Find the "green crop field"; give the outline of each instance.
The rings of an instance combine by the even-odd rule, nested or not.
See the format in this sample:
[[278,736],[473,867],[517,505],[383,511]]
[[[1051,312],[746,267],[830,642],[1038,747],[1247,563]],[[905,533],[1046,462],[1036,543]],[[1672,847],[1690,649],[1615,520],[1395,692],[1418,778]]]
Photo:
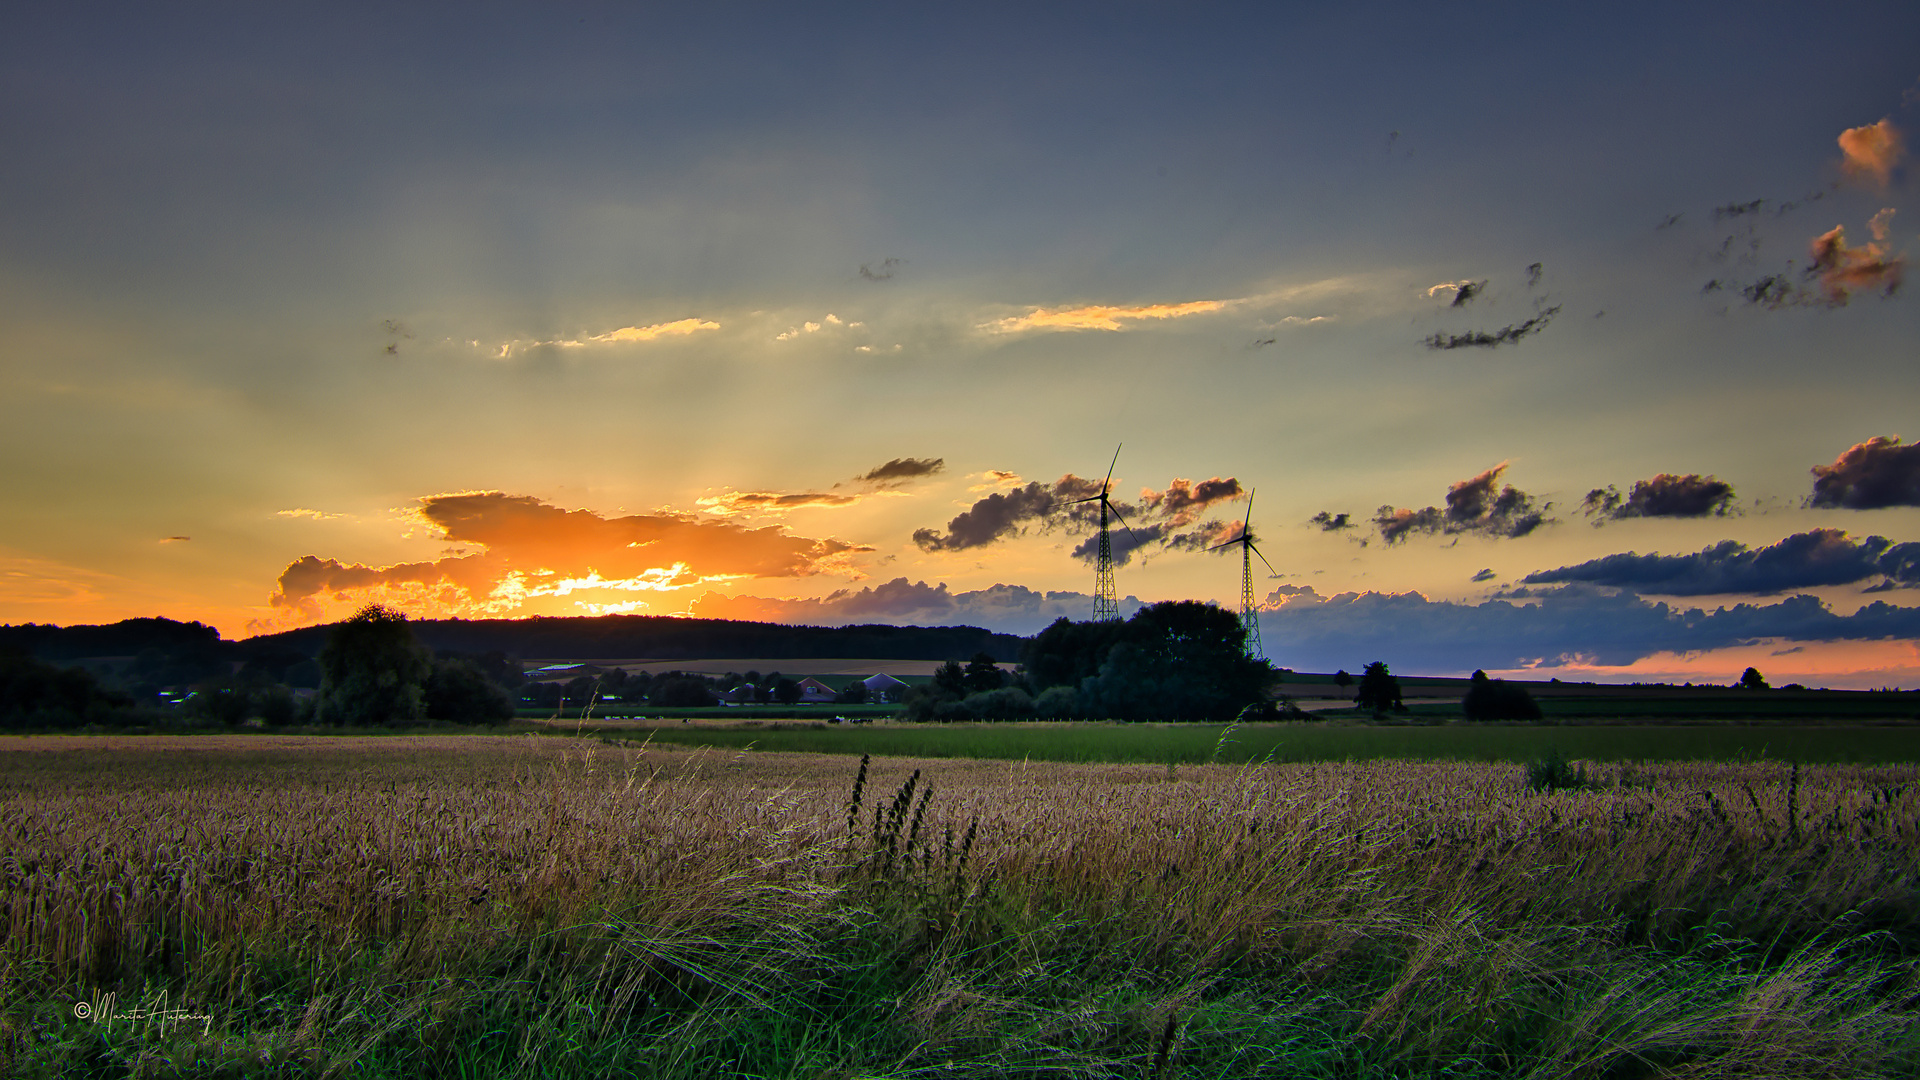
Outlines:
[[883,723],[864,725],[769,721],[710,726],[671,724],[589,728],[617,741],[654,741],[678,745],[829,754],[1115,763],[1302,762],[1388,759],[1526,762],[1554,750],[1566,757],[1592,761],[1788,761],[1842,763],[1920,762],[1920,726],[1767,724],[1511,725],[1502,724],[1374,725],[1331,723],[1248,724],[1232,727],[1196,724],[1129,724],[1084,722],[921,725]]

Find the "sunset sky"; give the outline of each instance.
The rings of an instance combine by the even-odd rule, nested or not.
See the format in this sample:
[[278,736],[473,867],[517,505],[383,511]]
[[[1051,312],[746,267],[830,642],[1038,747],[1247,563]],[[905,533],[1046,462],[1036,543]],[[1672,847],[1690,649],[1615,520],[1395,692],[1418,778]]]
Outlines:
[[0,622],[96,623],[147,615],[207,621],[234,638],[337,618],[372,600],[427,618],[639,612],[806,622],[966,623],[1021,633],[1091,613],[1094,571],[1087,506],[1115,454],[1123,598],[1240,600],[1240,558],[1205,549],[1235,536],[1251,489],[1267,656],[1302,671],[1389,661],[1397,672],[1732,682],[1751,663],[1777,685],[1920,686],[1920,306],[1898,283],[1920,238],[1912,141],[1920,135],[1920,6],[1907,1],[1834,5],[1207,4],[953,5],[32,5],[11,12],[0,45]]

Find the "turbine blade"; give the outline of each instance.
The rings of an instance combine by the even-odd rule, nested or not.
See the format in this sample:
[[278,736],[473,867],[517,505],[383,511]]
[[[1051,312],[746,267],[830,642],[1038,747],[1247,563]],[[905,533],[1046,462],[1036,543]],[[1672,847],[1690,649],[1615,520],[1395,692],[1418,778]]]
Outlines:
[[1246,516],[1243,525],[1243,534],[1250,525],[1251,508],[1253,501],[1255,489],[1249,489],[1249,493]]
[[1137,537],[1121,516],[1117,508],[1113,508],[1109,502],[1107,506],[1127,531],[1130,537],[1134,537],[1137,547],[1138,541]]
[[1278,571],[1272,565],[1259,551],[1257,547],[1253,545],[1249,542],[1248,547],[1256,555],[1260,557],[1262,562],[1267,565],[1268,569],[1277,575]]
[[1106,489],[1106,484],[1110,484],[1111,479],[1114,469],[1117,465],[1117,457],[1123,444],[1117,444],[1115,454],[1110,464],[1109,472],[1106,476],[1106,481],[1103,485],[1103,493]]

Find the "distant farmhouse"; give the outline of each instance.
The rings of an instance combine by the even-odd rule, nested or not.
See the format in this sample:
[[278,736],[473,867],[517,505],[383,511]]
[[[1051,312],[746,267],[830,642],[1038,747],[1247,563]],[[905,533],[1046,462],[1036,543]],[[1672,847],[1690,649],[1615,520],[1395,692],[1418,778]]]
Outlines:
[[888,674],[880,673],[861,681],[867,689],[869,701],[876,703],[896,703],[909,684]]
[[798,702],[808,704],[833,702],[839,696],[832,688],[812,677],[807,677],[798,683],[801,695]]

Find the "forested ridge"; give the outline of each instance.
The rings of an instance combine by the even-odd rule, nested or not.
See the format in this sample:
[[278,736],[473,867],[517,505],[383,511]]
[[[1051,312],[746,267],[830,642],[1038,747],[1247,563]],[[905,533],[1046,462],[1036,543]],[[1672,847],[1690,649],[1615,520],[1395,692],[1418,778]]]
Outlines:
[[[437,652],[480,654],[495,652],[522,658],[598,660],[602,659],[857,658],[937,661],[984,652],[1003,662],[1019,658],[1023,638],[974,627],[933,627],[869,625],[822,627],[649,616],[618,615],[597,617],[476,620],[416,620],[408,622],[419,641]],[[32,624],[0,627],[0,651],[16,651],[54,662],[109,656],[136,656],[145,650],[211,652],[236,661],[270,655],[317,656],[326,641],[331,623],[227,643],[209,626],[162,619],[132,619],[113,624],[62,627]]]

